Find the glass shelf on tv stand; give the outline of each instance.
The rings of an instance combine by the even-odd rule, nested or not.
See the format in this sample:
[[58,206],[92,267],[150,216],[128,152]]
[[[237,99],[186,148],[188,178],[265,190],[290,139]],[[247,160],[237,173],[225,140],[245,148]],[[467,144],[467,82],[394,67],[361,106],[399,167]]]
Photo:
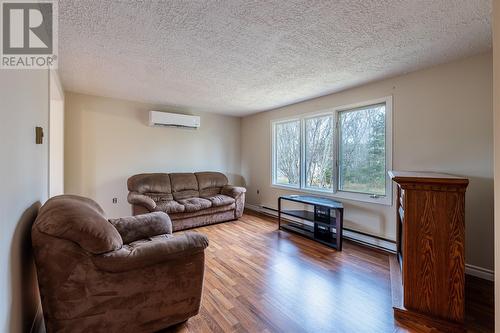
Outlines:
[[[342,247],[343,206],[340,202],[327,198],[308,196],[293,195],[291,196],[283,196],[278,199],[278,211],[279,229],[293,232],[314,240],[340,251]],[[294,209],[282,210],[282,200],[286,200],[313,206],[315,212],[307,210]],[[320,220],[315,213],[318,207],[321,209],[327,209],[328,213],[328,217],[322,216]],[[288,219],[282,219],[282,215],[297,218],[301,220],[301,222]],[[312,226],[302,222],[307,220]],[[333,210],[335,216],[330,215]]]

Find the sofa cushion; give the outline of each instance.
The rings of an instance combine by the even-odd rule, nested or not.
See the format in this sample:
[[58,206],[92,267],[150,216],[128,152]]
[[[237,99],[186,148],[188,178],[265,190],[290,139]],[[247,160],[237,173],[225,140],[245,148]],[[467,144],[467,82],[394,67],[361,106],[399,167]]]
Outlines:
[[213,206],[209,208],[202,210],[194,212],[190,212],[176,213],[169,214],[169,215],[175,230],[175,220],[188,219],[200,216],[207,216],[207,221],[211,218],[208,216],[212,215],[225,212],[228,211],[235,210],[236,206],[235,207],[235,203],[232,204],[223,206],[215,207]]
[[200,197],[206,198],[207,197],[214,196],[220,194],[222,188],[220,187],[211,187],[199,191],[200,195]]
[[185,211],[185,206],[173,200],[169,201],[162,201],[158,203],[156,207],[156,211],[160,211],[168,213],[168,214],[173,213],[181,213]]
[[78,244],[82,248],[87,251],[94,254],[100,254],[118,249],[123,245],[122,238],[116,229],[104,216],[102,212],[102,208],[96,203],[89,199],[71,195],[64,195],[54,197],[47,201],[40,211],[33,228],[43,233],[51,236],[68,240]]
[[228,184],[227,178],[224,174],[217,172],[199,172],[195,173],[198,183],[199,193],[200,191],[200,197],[207,197],[216,195],[220,193],[222,187]]
[[233,203],[235,203],[235,199],[225,195],[219,194],[214,196],[208,197],[205,198],[211,202],[213,207],[217,207],[222,206],[229,205]]
[[153,212],[151,213],[112,219],[108,221],[115,227],[122,237],[124,245],[135,241],[163,234],[172,234],[172,225],[169,216],[163,212]]
[[147,193],[159,193],[170,194],[172,191],[170,179],[168,173],[150,173],[148,174],[141,174],[135,175],[129,178],[127,182],[128,189],[130,192]]
[[221,194],[227,195],[236,199],[237,198],[241,196],[242,194],[246,193],[246,188],[242,187],[234,186],[224,186],[221,191]]
[[202,198],[195,197],[195,198],[184,199],[177,201],[181,204],[185,206],[185,212],[193,212],[209,208],[213,205],[212,204],[209,200]]
[[170,176],[170,182],[171,180],[173,198],[176,200],[180,200],[199,196],[198,183],[196,177],[193,173],[172,173],[168,176]]
[[151,198],[157,204],[163,201],[169,201],[173,200],[173,195],[170,193],[157,193],[147,192],[143,194]]
[[133,207],[141,206],[149,211],[147,212],[154,211],[156,207],[156,202],[150,197],[140,193],[136,192],[129,192],[128,196],[127,197],[128,202],[133,205]]
[[[120,250],[91,258],[93,262],[99,269],[110,272],[126,272],[132,270],[139,269],[147,266],[164,263],[168,266],[173,263],[165,263],[168,261],[179,260],[191,256],[196,253],[202,252],[208,246],[209,242],[207,236],[203,234],[195,232],[186,232],[176,237],[169,235],[160,235],[130,243],[123,246]],[[188,284],[183,287],[188,288],[192,286]],[[175,306],[179,301],[173,303]],[[144,287],[138,284],[139,288]]]

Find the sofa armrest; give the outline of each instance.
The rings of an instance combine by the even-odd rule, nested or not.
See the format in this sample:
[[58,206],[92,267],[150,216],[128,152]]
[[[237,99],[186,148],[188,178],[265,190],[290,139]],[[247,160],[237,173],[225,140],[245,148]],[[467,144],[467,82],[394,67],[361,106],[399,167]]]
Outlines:
[[113,272],[123,272],[175,260],[182,260],[198,253],[203,253],[204,249],[208,246],[208,238],[204,234],[193,232],[187,232],[179,236],[165,235],[157,236],[150,239],[136,242],[124,246],[120,249],[115,251],[93,256],[92,259],[97,268],[104,271]]
[[127,199],[130,204],[139,205],[143,206],[153,212],[156,207],[156,203],[154,200],[147,196],[137,192],[129,192]]
[[114,219],[110,219],[109,222],[117,229],[123,240],[124,245],[138,240],[163,234],[172,234],[172,224],[168,215],[163,212],[154,212],[151,213]]
[[227,185],[223,187],[221,191],[221,194],[227,195],[231,197],[236,199],[237,198],[242,194],[246,192],[246,188],[242,187],[235,186],[229,185]]

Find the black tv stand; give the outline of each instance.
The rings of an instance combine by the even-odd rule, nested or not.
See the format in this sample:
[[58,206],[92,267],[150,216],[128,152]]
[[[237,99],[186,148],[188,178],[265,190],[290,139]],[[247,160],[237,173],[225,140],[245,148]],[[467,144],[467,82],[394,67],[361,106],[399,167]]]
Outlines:
[[[278,200],[278,221],[280,230],[285,230],[294,232],[340,251],[342,250],[343,207],[342,203],[328,198],[316,196],[304,195],[288,195],[284,196],[280,196]],[[282,210],[282,200],[285,200],[314,206],[314,211],[304,210]],[[290,220],[282,221],[281,214],[313,222],[312,226],[302,223],[296,222]],[[334,215],[330,214],[333,209]]]

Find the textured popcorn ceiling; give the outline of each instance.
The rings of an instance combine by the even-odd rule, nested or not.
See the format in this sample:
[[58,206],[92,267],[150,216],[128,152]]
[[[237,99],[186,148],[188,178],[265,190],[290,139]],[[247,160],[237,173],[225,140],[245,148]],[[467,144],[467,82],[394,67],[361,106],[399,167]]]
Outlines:
[[337,91],[368,82],[483,52],[491,48],[490,14],[491,0],[289,0],[276,1],[242,0],[212,1],[179,0],[175,1],[60,0],[60,41],[60,72],[65,90],[167,105],[180,109],[205,111],[237,115],[244,115],[285,105]]

